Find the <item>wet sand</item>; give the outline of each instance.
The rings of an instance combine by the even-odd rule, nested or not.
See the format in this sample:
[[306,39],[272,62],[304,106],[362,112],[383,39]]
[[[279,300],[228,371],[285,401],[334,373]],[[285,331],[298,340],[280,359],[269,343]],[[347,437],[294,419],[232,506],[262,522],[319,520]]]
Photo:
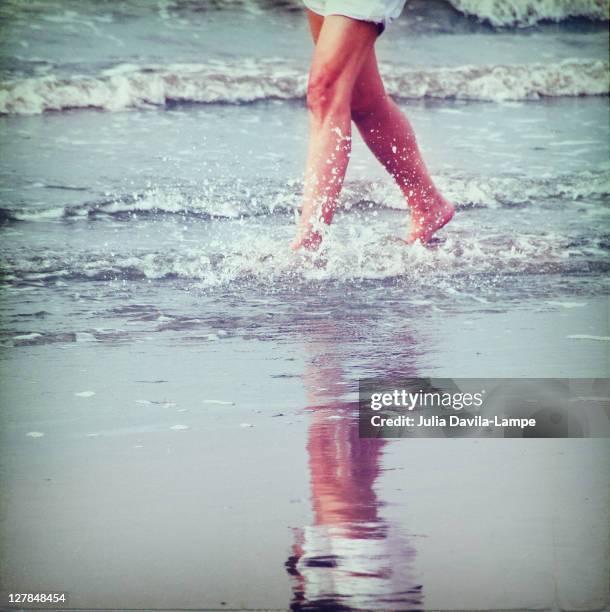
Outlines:
[[352,333],[354,321],[320,317],[292,327],[249,327],[247,317],[230,336],[184,330],[150,335],[128,342],[77,341],[17,346],[2,354],[2,504],[2,590],[25,592],[42,588],[68,591],[70,608],[297,608],[331,602],[357,608],[424,609],[601,609],[608,598],[608,440],[358,440],[354,403],[358,373],[397,372],[443,376],[603,376],[608,367],[608,341],[567,337],[573,335],[608,336],[606,298],[596,298],[581,307],[552,306],[541,300],[512,310],[472,314],[441,312],[407,321],[379,341],[364,341]]

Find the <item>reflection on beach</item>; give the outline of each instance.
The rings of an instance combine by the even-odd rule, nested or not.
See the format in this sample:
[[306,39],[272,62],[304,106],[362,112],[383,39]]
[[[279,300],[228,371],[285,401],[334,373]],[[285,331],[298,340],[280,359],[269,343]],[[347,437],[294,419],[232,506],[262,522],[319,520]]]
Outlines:
[[385,503],[374,486],[382,470],[381,463],[384,447],[388,442],[382,439],[360,439],[358,432],[358,402],[329,401],[330,397],[338,398],[346,391],[339,360],[332,349],[333,343],[310,342],[307,349],[314,352],[305,373],[305,382],[309,391],[310,417],[307,446],[310,474],[313,524],[294,531],[296,540],[285,566],[292,579],[293,596],[291,610],[399,609],[404,610],[422,609],[423,588],[414,576],[412,565],[416,552],[407,536],[400,527],[384,519],[380,512]]

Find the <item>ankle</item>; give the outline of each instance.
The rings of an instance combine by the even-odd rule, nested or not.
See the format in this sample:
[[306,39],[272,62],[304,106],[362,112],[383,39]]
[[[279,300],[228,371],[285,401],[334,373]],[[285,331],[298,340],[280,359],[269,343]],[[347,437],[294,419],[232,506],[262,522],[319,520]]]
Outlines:
[[413,212],[424,214],[425,213],[436,210],[445,206],[447,201],[444,198],[436,188],[431,188],[420,191],[408,190],[405,194],[408,205]]

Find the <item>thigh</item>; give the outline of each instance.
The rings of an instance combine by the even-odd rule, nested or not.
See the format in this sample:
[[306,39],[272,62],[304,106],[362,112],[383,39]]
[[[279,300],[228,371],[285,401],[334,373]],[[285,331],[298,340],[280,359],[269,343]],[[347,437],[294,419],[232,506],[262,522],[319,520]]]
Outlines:
[[362,21],[339,15],[328,15],[324,19],[320,29],[313,57],[310,78],[310,82],[332,83],[347,88],[351,91],[367,56],[373,48],[377,35],[377,28],[374,23]]
[[357,113],[358,111],[367,112],[376,104],[385,98],[386,94],[382,79],[379,70],[374,47],[366,54],[359,72],[356,78],[352,92],[352,110]]
[[318,37],[324,21],[324,17],[322,15],[315,12],[313,10],[307,9],[307,15],[309,23],[310,32],[314,43],[317,43]]

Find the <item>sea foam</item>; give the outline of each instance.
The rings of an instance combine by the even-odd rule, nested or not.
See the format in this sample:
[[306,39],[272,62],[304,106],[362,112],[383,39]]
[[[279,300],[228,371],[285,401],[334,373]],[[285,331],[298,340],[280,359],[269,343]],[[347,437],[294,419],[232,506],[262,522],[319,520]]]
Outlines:
[[[137,223],[140,219],[168,216],[205,221],[216,219],[237,220],[246,218],[291,215],[299,208],[303,186],[301,180],[292,180],[282,184],[262,181],[258,183],[256,199],[248,195],[248,185],[205,185],[192,192],[166,187],[152,187],[133,193],[111,195],[103,199],[65,205],[36,208],[18,206],[0,209],[0,213],[6,221],[48,222],[65,220],[84,221],[99,217]],[[434,175],[434,179],[445,194],[460,208],[496,208],[532,205],[545,200],[559,199],[573,201],[604,199],[610,194],[609,172],[607,166],[580,172],[560,174],[552,176],[514,176],[482,177],[459,173]],[[348,181],[342,193],[342,206],[347,209],[406,209],[404,197],[391,181]],[[44,271],[44,260],[38,267]]]
[[[114,112],[134,108],[160,107],[170,103],[241,104],[270,99],[303,99],[306,91],[306,68],[302,65],[278,59],[245,60],[219,60],[197,64],[145,65],[121,64],[93,75],[19,77],[0,82],[0,114],[38,114],[48,111],[91,108]],[[607,95],[609,87],[608,64],[601,60],[583,60],[570,59],[559,62],[506,65],[465,66],[446,68],[414,69],[387,63],[381,67],[388,92],[397,98],[412,99],[430,98],[475,100],[500,102],[507,100],[533,100],[545,97]]]
[[597,21],[608,19],[608,0],[448,0],[451,5],[464,14],[474,16],[497,27],[514,26],[530,26],[544,20],[558,22],[573,17],[582,17]]

